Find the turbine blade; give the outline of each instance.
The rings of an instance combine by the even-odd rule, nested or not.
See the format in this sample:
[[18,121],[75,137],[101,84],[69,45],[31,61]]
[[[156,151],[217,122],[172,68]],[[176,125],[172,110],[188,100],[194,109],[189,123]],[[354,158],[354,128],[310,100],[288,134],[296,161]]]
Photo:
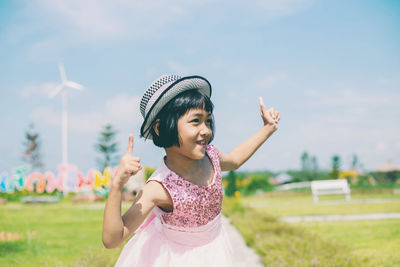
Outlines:
[[57,86],[54,90],[49,93],[49,97],[52,98],[58,94],[63,88],[63,84],[61,84]]
[[66,75],[65,71],[64,66],[61,62],[59,65],[60,74],[61,78],[61,82],[64,83],[67,81]]
[[80,90],[84,89],[84,86],[75,82],[71,81],[66,81],[65,84],[65,86],[75,89]]

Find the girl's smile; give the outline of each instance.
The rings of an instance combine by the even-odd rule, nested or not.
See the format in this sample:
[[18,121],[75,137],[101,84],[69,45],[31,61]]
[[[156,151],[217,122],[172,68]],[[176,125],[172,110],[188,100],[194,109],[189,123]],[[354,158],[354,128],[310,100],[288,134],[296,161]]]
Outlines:
[[205,154],[206,146],[208,145],[210,138],[212,134],[211,127],[211,113],[205,110],[201,109],[191,109],[182,116],[178,121],[178,133],[179,137],[180,147],[176,146],[169,148],[174,152],[193,160],[198,160],[203,158]]
[[203,109],[191,109],[178,119],[178,130],[179,142],[180,146],[173,146],[166,149],[167,155],[182,158],[180,159],[184,161],[189,160],[199,160],[203,158],[205,154],[206,148],[210,140],[212,134],[211,125],[211,113]]
[[213,168],[209,158],[205,157],[206,153],[206,148],[212,135],[211,124],[211,113],[202,109],[191,109],[178,119],[177,126],[180,146],[173,146],[165,149],[167,155],[165,164],[184,179],[196,184],[202,184],[210,178],[213,174]]

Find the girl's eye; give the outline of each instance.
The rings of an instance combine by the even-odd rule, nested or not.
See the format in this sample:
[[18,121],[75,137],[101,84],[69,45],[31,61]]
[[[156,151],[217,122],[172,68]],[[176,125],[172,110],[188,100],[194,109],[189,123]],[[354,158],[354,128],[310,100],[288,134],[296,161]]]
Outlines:
[[206,121],[208,122],[206,123],[211,124],[212,120],[210,119]]
[[198,123],[199,121],[199,119],[194,119],[190,122],[193,122]]

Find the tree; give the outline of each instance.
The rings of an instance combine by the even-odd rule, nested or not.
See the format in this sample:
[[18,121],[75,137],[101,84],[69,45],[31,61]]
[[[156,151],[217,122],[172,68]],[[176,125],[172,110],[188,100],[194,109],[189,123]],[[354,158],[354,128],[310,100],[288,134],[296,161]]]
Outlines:
[[341,161],[339,155],[334,155],[332,158],[332,168],[330,173],[330,177],[333,179],[338,179],[340,173],[340,169]]
[[355,170],[355,168],[356,170],[359,164],[358,159],[358,158],[356,154],[354,154],[352,160],[351,169]]
[[95,146],[95,150],[104,155],[102,158],[96,158],[96,160],[100,170],[103,172],[106,167],[110,167],[118,162],[119,156],[115,155],[118,151],[118,143],[114,140],[118,131],[114,130],[111,124],[107,124],[103,129],[104,130],[100,133],[100,137],[98,138],[98,142]]
[[245,186],[244,191],[245,194],[247,195],[252,194],[258,191],[259,190],[266,191],[272,188],[268,181],[268,175],[267,175],[263,173],[253,173],[246,179],[250,180],[247,186]]
[[302,170],[305,171],[309,171],[310,169],[310,158],[307,152],[306,151],[304,152],[303,153],[301,157]]
[[317,172],[319,168],[318,165],[317,159],[315,155],[311,157],[311,169],[313,172]]
[[304,151],[301,156],[301,172],[297,174],[296,175],[297,180],[301,180],[302,181],[307,180],[307,181],[316,179],[318,176],[318,164],[316,156],[308,154],[308,152]]
[[32,171],[36,170],[37,171],[43,171],[44,167],[43,163],[42,162],[42,156],[40,151],[41,145],[40,136],[39,138],[39,133],[35,131],[35,129],[34,124],[31,123],[28,128],[28,129],[25,133],[25,137],[26,139],[23,144],[25,148],[24,147],[24,152],[22,158],[23,161],[31,165],[31,167]]
[[311,160],[311,164],[312,168],[311,166],[312,169],[313,179],[316,179],[318,175],[318,171],[319,169],[317,159],[315,155],[313,156],[312,156]]
[[236,181],[236,173],[234,171],[230,171],[227,177],[228,184],[225,190],[226,196],[233,196],[237,190]]

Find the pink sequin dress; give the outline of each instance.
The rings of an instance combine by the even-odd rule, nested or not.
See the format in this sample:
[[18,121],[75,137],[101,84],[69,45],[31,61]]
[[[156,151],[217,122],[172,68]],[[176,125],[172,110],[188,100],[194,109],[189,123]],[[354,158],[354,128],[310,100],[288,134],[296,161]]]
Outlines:
[[153,180],[160,182],[168,191],[173,201],[173,212],[166,212],[158,207],[154,208],[149,216],[139,228],[123,249],[115,266],[160,267],[207,267],[211,266],[226,267],[234,266],[232,258],[232,248],[229,237],[221,222],[221,207],[223,196],[222,178],[217,149],[212,145],[207,145],[206,153],[213,164],[214,174],[212,183],[207,186],[196,185],[184,179],[167,168],[163,159],[158,169],[153,174],[148,181]]

